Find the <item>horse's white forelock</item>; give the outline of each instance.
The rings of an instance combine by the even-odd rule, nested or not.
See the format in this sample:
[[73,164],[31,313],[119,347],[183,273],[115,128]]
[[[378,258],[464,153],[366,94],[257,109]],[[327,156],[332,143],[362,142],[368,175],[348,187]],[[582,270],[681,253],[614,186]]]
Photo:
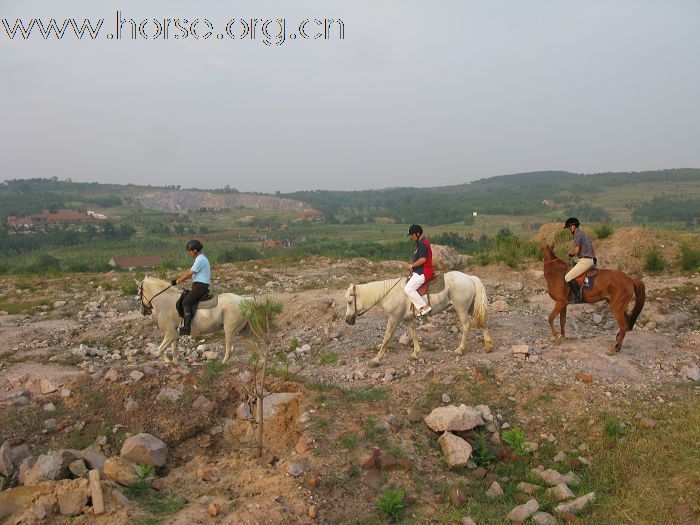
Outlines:
[[362,302],[365,308],[377,303],[387,295],[393,288],[397,288],[401,285],[397,283],[397,279],[386,279],[388,280],[377,281],[356,285],[356,295]]

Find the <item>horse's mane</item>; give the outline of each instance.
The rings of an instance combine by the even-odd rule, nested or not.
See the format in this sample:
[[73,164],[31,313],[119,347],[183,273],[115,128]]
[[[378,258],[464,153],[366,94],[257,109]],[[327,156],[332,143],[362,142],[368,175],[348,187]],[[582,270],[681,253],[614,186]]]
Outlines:
[[[551,261],[555,260],[562,265],[567,266],[568,266],[568,264],[560,259],[558,257],[554,251],[554,250],[553,246],[545,245],[545,249],[543,250],[545,257],[545,261],[547,261],[547,257],[551,255]],[[548,255],[547,251],[551,252]]]
[[356,286],[357,291],[362,293],[362,299],[368,303],[366,304],[376,304],[382,299],[394,288],[398,288],[397,279],[395,278],[379,281],[375,281],[363,284],[360,284]]
[[146,275],[143,282],[149,281],[150,283],[159,284],[165,287],[170,286],[170,283],[155,276],[150,275]]

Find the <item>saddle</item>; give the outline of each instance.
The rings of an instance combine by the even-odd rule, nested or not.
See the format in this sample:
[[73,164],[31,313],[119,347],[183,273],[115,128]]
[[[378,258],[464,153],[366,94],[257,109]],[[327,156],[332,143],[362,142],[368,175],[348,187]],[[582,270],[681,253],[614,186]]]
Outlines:
[[589,290],[593,285],[598,272],[597,268],[595,266],[588,270],[579,276],[575,278],[575,280],[579,286]]
[[417,291],[421,296],[425,296],[430,294],[434,294],[442,292],[445,288],[444,274],[436,274],[428,281],[419,287]]
[[[194,319],[197,309],[207,309],[215,307],[218,305],[218,294],[212,294],[210,290],[207,294],[192,304],[192,319]],[[176,303],[176,308],[181,318],[184,318],[184,311],[182,305],[183,298],[189,293],[190,290],[184,289]]]

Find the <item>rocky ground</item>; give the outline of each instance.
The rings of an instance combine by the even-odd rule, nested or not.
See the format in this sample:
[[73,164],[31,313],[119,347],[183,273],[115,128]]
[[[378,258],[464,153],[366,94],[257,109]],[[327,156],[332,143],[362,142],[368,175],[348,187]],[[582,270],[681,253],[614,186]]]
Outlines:
[[[662,426],[686,397],[699,395],[700,275],[645,276],[647,302],[636,329],[628,334],[621,354],[606,356],[617,330],[607,304],[570,306],[566,340],[555,346],[545,319],[553,304],[547,295],[539,263],[518,271],[503,266],[469,267],[464,270],[483,279],[489,298],[489,324],[495,350],[485,354],[479,329],[471,331],[467,353],[457,357],[449,351],[459,343],[458,320],[451,310],[420,320],[421,360],[411,362],[402,329],[398,329],[384,363],[377,369],[368,364],[383,336],[386,319],[381,311],[373,308],[353,326],[346,326],[343,293],[349,284],[400,276],[402,262],[334,261],[316,258],[288,265],[272,261],[217,267],[215,289],[278,299],[284,306],[273,345],[292,371],[305,366],[295,379],[285,382],[274,374],[264,427],[267,453],[258,459],[253,448],[254,419],[249,338],[238,337],[232,362],[222,367],[223,335],[183,341],[183,356],[178,365],[159,362],[153,354],[162,337],[153,319],[140,315],[130,275],[116,273],[35,280],[4,279],[0,285],[17,312],[0,316],[0,431],[5,491],[0,494],[0,518],[12,523],[62,523],[70,515],[74,523],[384,523],[393,516],[379,500],[386,489],[405,491],[405,521],[419,523],[506,523],[518,521],[604,523],[595,517],[595,480],[586,473],[587,463],[596,463],[596,449],[588,445],[610,431],[604,425],[613,415],[621,435]],[[473,407],[484,418],[474,427],[433,429],[422,419],[438,407]],[[167,451],[167,460],[154,462],[150,456],[130,457],[123,447],[140,432],[156,437]],[[681,489],[668,504],[676,509],[667,523],[693,523],[700,510]],[[534,471],[577,475],[578,480],[545,495],[520,483],[557,487]],[[471,446],[472,457],[457,463],[440,433],[446,429]],[[527,444],[521,458],[503,438],[516,427],[522,430]],[[581,509],[557,510],[558,502],[582,498]],[[96,515],[95,482],[103,493],[105,512]],[[87,480],[90,469],[99,472],[102,481]],[[526,514],[507,517],[520,504]]]

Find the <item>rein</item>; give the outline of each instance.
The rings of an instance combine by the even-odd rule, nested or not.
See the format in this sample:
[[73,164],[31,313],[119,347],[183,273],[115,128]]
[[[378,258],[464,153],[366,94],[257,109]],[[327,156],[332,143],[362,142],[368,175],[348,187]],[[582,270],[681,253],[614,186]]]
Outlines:
[[[149,315],[152,312],[153,308],[152,302],[155,298],[169,289],[173,287],[172,285],[167,286],[167,287],[154,295],[149,299],[145,298],[143,282],[142,281],[139,291],[139,295],[144,312],[147,311]],[[144,304],[144,297],[146,300],[148,304]]]
[[370,310],[385,298],[393,289],[403,278],[399,277],[397,281],[391,286],[387,292],[368,308],[359,313],[357,311],[357,300],[356,285],[353,284],[353,293],[354,311],[355,309],[354,316],[359,317]]

